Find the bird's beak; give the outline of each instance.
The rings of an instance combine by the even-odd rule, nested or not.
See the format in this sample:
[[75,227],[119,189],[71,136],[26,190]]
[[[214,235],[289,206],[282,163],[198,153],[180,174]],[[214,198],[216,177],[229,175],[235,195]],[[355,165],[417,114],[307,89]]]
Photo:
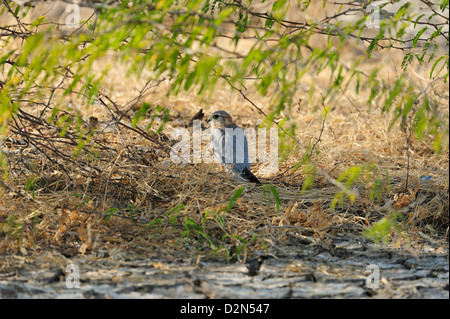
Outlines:
[[207,122],[208,123],[213,119],[210,117],[206,120]]

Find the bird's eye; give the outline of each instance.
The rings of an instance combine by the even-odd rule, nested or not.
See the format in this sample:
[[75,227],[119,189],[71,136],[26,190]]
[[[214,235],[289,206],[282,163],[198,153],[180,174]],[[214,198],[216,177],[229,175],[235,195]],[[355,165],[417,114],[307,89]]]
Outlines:
[[218,119],[219,117],[219,115],[213,115],[212,118],[214,119]]

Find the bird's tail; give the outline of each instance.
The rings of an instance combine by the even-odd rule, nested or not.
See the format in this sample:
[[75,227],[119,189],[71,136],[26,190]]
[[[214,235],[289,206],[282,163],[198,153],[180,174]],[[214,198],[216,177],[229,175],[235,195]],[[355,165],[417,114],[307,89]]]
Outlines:
[[241,174],[240,175],[242,178],[250,182],[258,184],[262,184],[254,174],[245,166]]

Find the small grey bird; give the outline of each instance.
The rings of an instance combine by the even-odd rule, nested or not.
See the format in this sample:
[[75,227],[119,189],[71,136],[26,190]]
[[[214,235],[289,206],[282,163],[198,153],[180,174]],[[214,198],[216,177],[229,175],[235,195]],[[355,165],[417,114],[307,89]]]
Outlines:
[[226,172],[236,175],[242,180],[259,184],[262,184],[251,171],[249,160],[247,139],[243,130],[233,122],[231,115],[224,111],[220,110],[215,112],[209,117],[207,121],[211,126],[211,146],[215,159],[222,164]]

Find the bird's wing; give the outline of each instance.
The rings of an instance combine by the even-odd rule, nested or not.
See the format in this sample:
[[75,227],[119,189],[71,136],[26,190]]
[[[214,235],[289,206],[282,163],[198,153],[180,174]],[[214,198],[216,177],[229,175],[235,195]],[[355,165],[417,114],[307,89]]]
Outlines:
[[[233,142],[229,146],[233,152],[232,154],[226,153],[226,159],[228,163],[233,163],[232,170],[237,173],[240,174],[244,169],[246,167],[250,170],[248,151],[248,145],[246,137],[244,131],[239,127],[235,123],[230,127],[225,128],[225,143],[227,144]],[[228,152],[227,145],[226,148],[226,152]]]
[[235,124],[233,126],[225,128],[226,129],[216,128],[212,129],[211,134],[211,146],[216,162],[223,164],[227,172],[228,171],[232,171],[240,175],[246,168],[251,174],[250,169],[247,140],[243,130]]
[[225,154],[224,150],[225,142],[225,133],[223,129],[215,128],[211,130],[211,147],[213,152],[214,158],[215,158],[217,163],[221,163],[221,164],[225,163]]

